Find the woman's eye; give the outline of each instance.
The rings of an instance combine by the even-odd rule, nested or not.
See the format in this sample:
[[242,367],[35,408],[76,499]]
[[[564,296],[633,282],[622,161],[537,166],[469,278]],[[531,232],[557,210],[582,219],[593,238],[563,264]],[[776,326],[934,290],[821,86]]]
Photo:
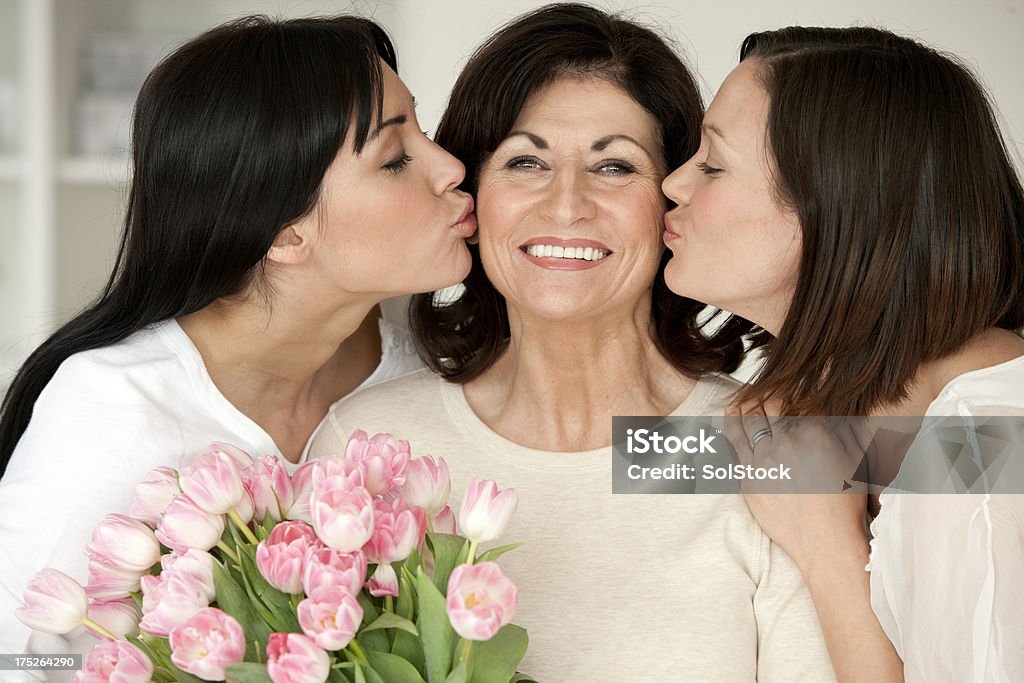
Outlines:
[[630,164],[620,160],[609,160],[601,163],[597,166],[597,170],[608,175],[617,176],[627,175],[635,172],[637,170]]
[[712,167],[708,165],[706,161],[697,161],[696,164],[697,169],[704,174],[713,176],[721,171],[722,169]]
[[522,169],[527,170],[543,168],[543,166],[538,158],[531,156],[518,156],[509,160],[504,166],[508,169]]
[[398,173],[402,171],[413,158],[407,154],[403,153],[401,156],[389,162],[386,163],[381,167],[385,170],[392,173]]

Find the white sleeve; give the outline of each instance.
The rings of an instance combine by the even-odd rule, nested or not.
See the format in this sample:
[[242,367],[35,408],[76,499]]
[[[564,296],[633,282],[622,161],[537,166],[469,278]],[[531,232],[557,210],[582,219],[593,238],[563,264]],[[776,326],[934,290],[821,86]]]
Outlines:
[[872,607],[903,660],[907,681],[1024,681],[1024,494],[884,494],[882,511],[878,518],[870,563]]
[[[32,632],[14,616],[28,581],[43,567],[50,566],[65,572],[84,585],[87,579],[87,561],[84,550],[96,525],[110,512],[128,512],[138,470],[147,471],[150,446],[138,421],[144,418],[118,401],[106,398],[93,373],[81,373],[73,366],[61,368],[41,394],[34,407],[31,421],[16,448],[0,483],[0,652],[12,654],[56,654],[85,652],[96,641],[81,629],[69,639]],[[8,671],[0,673],[0,681],[27,680],[26,676]],[[48,680],[61,680],[71,672],[55,671],[45,674]]]

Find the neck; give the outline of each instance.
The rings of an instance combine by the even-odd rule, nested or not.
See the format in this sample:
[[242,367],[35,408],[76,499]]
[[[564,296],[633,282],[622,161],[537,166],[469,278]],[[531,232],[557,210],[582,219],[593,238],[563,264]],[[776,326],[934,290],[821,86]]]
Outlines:
[[244,301],[219,301],[177,320],[197,348],[215,385],[232,404],[266,431],[289,460],[296,461],[306,441],[331,404],[355,388],[379,362],[380,346],[377,322],[379,311],[374,302],[352,301],[327,311],[299,303],[269,307],[249,299]]
[[696,383],[678,372],[664,357],[653,342],[650,318],[642,315],[619,320],[599,319],[564,321],[543,320],[510,310],[510,342],[506,351],[486,373],[466,386],[467,399],[478,416],[496,432],[521,445],[544,450],[571,451],[590,450],[611,444],[611,417],[615,415],[666,415],[676,408]]

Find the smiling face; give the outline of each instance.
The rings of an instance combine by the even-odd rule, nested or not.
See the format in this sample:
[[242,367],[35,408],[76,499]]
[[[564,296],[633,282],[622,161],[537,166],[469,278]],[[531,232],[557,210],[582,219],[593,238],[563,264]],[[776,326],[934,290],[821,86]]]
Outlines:
[[801,231],[796,215],[778,203],[771,180],[772,156],[765,137],[770,98],[758,80],[755,62],[743,62],[728,76],[705,115],[700,149],[692,158],[666,178],[662,186],[666,195],[679,205],[666,216],[665,242],[674,253],[665,270],[666,283],[674,292],[740,315],[777,334],[786,316],[796,283],[801,249]]
[[378,123],[360,154],[356,154],[349,139],[324,176],[319,203],[305,220],[315,223],[316,248],[314,252],[318,274],[343,291],[391,295],[430,291],[451,285],[466,277],[472,262],[464,240],[475,232],[472,197],[456,188],[466,173],[461,163],[430,140],[419,128],[411,95],[395,72],[383,65],[383,123]]
[[661,231],[665,202],[659,189],[664,173],[660,142],[654,118],[619,87],[599,79],[561,79],[531,95],[510,132],[480,169],[477,197],[481,259],[490,281],[506,298],[510,308],[544,319],[572,319],[649,311],[650,293],[662,252]]

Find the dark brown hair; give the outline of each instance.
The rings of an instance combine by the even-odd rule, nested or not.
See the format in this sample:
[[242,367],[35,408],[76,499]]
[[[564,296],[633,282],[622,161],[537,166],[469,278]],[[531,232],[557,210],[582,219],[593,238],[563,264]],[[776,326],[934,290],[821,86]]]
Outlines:
[[979,332],[992,326],[1017,331],[1024,325],[1024,194],[984,91],[967,68],[952,57],[887,31],[871,28],[788,28],[747,36],[739,57],[755,62],[770,100],[766,135],[775,159],[775,184],[779,202],[796,210],[802,230],[803,249],[793,301],[779,336],[765,344],[765,366],[739,399],[776,397],[790,414],[866,415],[877,407],[905,399],[920,365],[952,354]]
[[[616,85],[647,110],[657,122],[665,167],[674,169],[698,149],[703,106],[697,85],[690,71],[664,40],[651,30],[589,6],[567,3],[546,6],[516,19],[495,33],[475,52],[457,80],[437,132],[436,141],[464,163],[468,172],[461,188],[475,194],[479,168],[505,138],[530,96],[556,79],[568,77],[598,77]],[[437,302],[433,293],[414,296],[411,312],[412,329],[422,356],[431,368],[453,382],[465,383],[487,370],[503,352],[509,332],[505,299],[486,278],[477,247],[470,247],[474,264],[464,283],[465,290],[455,302]],[[706,371],[735,369],[742,355],[742,343],[732,335],[722,345],[701,335],[699,317],[704,305],[672,294],[664,283],[663,270],[671,254],[665,251],[653,288],[652,311],[657,342],[665,356],[682,372],[695,377]]]

